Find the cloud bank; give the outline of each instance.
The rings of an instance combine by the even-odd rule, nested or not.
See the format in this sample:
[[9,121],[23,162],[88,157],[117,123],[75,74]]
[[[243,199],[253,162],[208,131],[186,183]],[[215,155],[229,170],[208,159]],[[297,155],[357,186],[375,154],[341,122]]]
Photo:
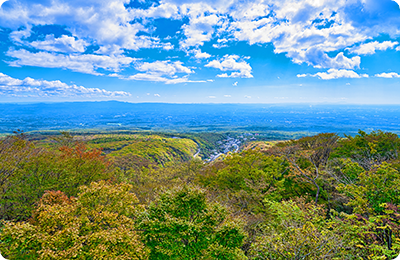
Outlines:
[[[218,78],[256,78],[253,69],[253,57],[247,60],[244,55],[236,53],[230,47],[242,42],[249,46],[259,46],[267,51],[270,46],[275,54],[284,54],[293,64],[306,65],[316,69],[326,69],[311,76],[326,80],[340,78],[361,78],[366,76],[358,71],[363,58],[380,52],[399,48],[399,38],[400,10],[398,1],[346,0],[333,1],[323,0],[265,0],[246,1],[234,0],[224,1],[176,0],[154,1],[101,0],[71,1],[58,0],[48,1],[14,0],[2,2],[0,9],[0,27],[11,30],[7,37],[9,43],[4,53],[6,62],[11,66],[17,67],[30,66],[48,68],[59,68],[87,74],[102,76],[117,76],[123,79],[152,81],[167,83],[207,82],[205,80],[190,80],[203,69],[217,68],[214,76]],[[160,54],[158,59],[154,53]]]
[[127,97],[132,95],[130,93],[122,91],[109,91],[97,88],[86,88],[82,86],[73,85],[69,85],[58,80],[54,81],[39,80],[28,77],[22,80],[11,77],[0,72],[0,95],[18,97],[91,97]]

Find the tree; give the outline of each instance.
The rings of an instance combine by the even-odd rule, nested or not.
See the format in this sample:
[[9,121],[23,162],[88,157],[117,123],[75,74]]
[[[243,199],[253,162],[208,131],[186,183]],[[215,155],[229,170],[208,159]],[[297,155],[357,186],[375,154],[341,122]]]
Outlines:
[[0,168],[4,169],[8,177],[3,185],[2,193],[0,194],[1,212],[1,219],[18,219],[23,220],[31,215],[35,203],[46,190],[60,190],[64,192],[69,196],[76,196],[80,185],[87,185],[94,181],[111,179],[112,175],[112,170],[109,163],[106,158],[99,149],[88,150],[84,143],[78,143],[73,147],[61,147],[59,151],[52,151],[45,149],[37,149],[33,143],[24,140],[16,139],[11,147],[6,149],[1,156],[5,159],[0,162]]
[[297,200],[299,201],[268,202],[269,208],[269,213],[264,224],[260,227],[261,231],[257,236],[255,241],[252,245],[249,254],[254,259],[287,260],[307,259],[311,260],[318,259],[343,259],[340,255],[340,250],[343,245],[343,242],[340,236],[330,229],[329,221],[325,217],[326,212],[322,207],[314,204],[304,202],[304,200]]
[[317,205],[321,192],[321,175],[323,170],[327,163],[331,153],[336,145],[339,136],[333,133],[322,133],[317,135],[309,137],[304,137],[298,140],[292,140],[278,145],[270,150],[271,154],[276,154],[280,156],[284,156],[290,164],[293,176],[297,178],[301,181],[310,184],[315,187],[315,202]]
[[199,182],[204,185],[210,188],[214,188],[216,193],[220,193],[224,201],[229,197],[231,204],[240,211],[246,211],[256,213],[263,212],[265,208],[262,202],[265,198],[276,200],[293,196],[294,194],[292,185],[289,184],[290,180],[286,179],[288,171],[288,164],[281,158],[277,156],[267,154],[257,149],[255,150],[248,150],[241,153],[229,156],[221,162],[216,163],[207,167],[199,177]]
[[380,215],[363,216],[360,214],[347,214],[343,212],[339,214],[333,211],[332,220],[330,222],[330,228],[343,239],[344,242],[342,250],[342,255],[346,255],[348,259],[369,259],[373,260],[388,259],[393,259],[399,255],[400,249],[400,211],[398,207],[392,204],[386,203],[381,205],[384,209]]
[[27,141],[23,132],[15,135],[9,136],[0,141],[0,218],[5,219],[10,219],[15,217],[13,205],[11,202],[13,199],[10,193],[15,190],[15,184],[20,177],[23,167],[35,160],[35,158],[42,156],[44,150],[36,148],[31,142]]
[[135,217],[141,208],[137,205],[138,201],[135,195],[130,192],[132,186],[125,184],[112,185],[101,180],[100,182],[81,187],[77,198],[69,197],[59,191],[48,191],[41,198],[30,222],[4,222],[0,234],[0,249],[4,256],[10,259],[141,259],[147,259],[148,252],[141,242],[138,234],[135,230]]
[[342,139],[338,142],[338,147],[332,152],[331,158],[349,158],[356,162],[366,170],[370,170],[375,164],[379,164],[385,161],[399,160],[400,138],[396,134],[388,132],[378,131],[373,131],[368,134],[360,130],[354,137],[350,136],[346,136],[346,138]]
[[353,181],[340,183],[337,187],[338,191],[347,196],[348,200],[347,206],[351,207],[354,213],[350,214],[341,213],[334,219],[336,223],[336,229],[341,231],[343,237],[346,238],[347,250],[351,255],[370,256],[370,259],[392,259],[399,254],[400,246],[400,211],[398,207],[400,204],[400,179],[398,170],[392,167],[391,163],[384,162],[376,165],[367,171],[356,164],[349,163],[350,167],[346,171],[351,172]]
[[138,222],[138,226],[142,233],[143,241],[150,250],[150,259],[246,259],[243,252],[240,249],[245,236],[240,226],[240,222],[230,219],[227,210],[219,204],[208,202],[204,190],[192,186],[184,185],[161,194],[147,209],[141,216]]
[[119,179],[125,182],[132,184],[135,192],[141,202],[148,203],[154,199],[160,189],[171,188],[175,186],[184,184],[191,183],[195,176],[203,165],[203,163],[199,160],[192,160],[185,162],[173,162],[169,163],[163,167],[158,167],[154,166],[150,167],[142,167],[141,169],[133,168],[129,168],[121,171]]
[[396,205],[400,205],[400,179],[399,172],[390,165],[384,161],[381,165],[377,166],[369,171],[364,171],[359,174],[358,181],[347,185],[343,184],[338,184],[338,190],[349,197],[348,205],[352,207],[355,213],[367,215],[370,214],[379,214],[383,212],[384,208],[384,203],[390,203]]

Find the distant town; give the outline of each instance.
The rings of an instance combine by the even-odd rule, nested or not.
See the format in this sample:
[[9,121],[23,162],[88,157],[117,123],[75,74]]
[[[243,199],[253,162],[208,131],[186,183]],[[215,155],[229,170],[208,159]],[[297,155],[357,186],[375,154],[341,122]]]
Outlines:
[[258,134],[249,133],[245,133],[235,137],[228,136],[226,139],[217,142],[217,148],[212,151],[214,153],[205,161],[211,162],[215,160],[219,157],[223,155],[227,155],[229,152],[233,153],[237,153],[240,149],[242,144],[243,144],[249,141],[255,141]]

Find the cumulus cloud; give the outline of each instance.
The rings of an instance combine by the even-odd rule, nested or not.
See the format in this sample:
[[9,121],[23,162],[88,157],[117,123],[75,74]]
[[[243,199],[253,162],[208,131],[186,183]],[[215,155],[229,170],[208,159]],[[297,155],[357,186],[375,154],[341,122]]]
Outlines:
[[372,42],[371,42],[359,45],[348,49],[350,52],[355,53],[359,55],[373,54],[378,50],[385,51],[383,50],[391,49],[395,46],[399,44],[398,42],[386,41],[380,43],[376,41]]
[[119,72],[123,68],[131,64],[136,59],[120,55],[111,56],[88,54],[81,55],[75,54],[66,55],[55,53],[41,52],[33,53],[23,49],[17,50],[10,49],[7,53],[7,55],[16,59],[8,64],[15,67],[28,66],[34,66],[50,68],[58,68],[69,69],[73,71],[97,75],[103,75],[96,70],[101,69],[114,72]]
[[228,43],[227,45],[228,40],[226,39],[218,39],[217,42],[217,44],[215,44],[211,45],[215,48],[219,49],[221,48],[228,47]]
[[[51,67],[64,68],[84,73],[101,74],[100,69],[116,71],[130,66],[134,63],[122,61],[128,51],[139,51],[145,48],[153,48],[165,51],[176,49],[184,50],[198,60],[211,58],[210,54],[199,51],[189,52],[194,48],[196,49],[208,42],[215,48],[221,48],[240,41],[251,45],[272,46],[275,53],[284,54],[296,64],[307,64],[316,68],[344,70],[353,70],[360,67],[361,58],[357,55],[373,54],[378,50],[394,49],[398,43],[390,40],[383,42],[364,42],[373,40],[383,34],[392,39],[397,39],[400,20],[398,1],[346,0],[333,1],[321,0],[281,0],[257,1],[165,0],[144,8],[125,7],[129,0],[91,0],[85,1],[73,0],[33,1],[29,0],[7,1],[0,1],[0,27],[11,28],[10,40],[16,45],[37,50],[31,51],[33,60],[40,59],[33,54],[41,53],[55,62],[44,61],[42,67]],[[48,25],[50,24],[62,25],[71,34],[58,36],[50,34],[38,40],[28,40],[29,36],[34,36],[33,28],[37,25]],[[174,36],[161,38],[155,34],[157,25],[155,21],[160,18],[181,21]],[[252,77],[250,65],[245,62],[250,68],[244,69],[225,70],[217,77]],[[18,61],[17,51],[9,51],[10,56],[17,59],[13,64],[18,65],[41,66],[39,62],[30,62],[26,59]],[[114,66],[99,65],[99,56],[108,57],[118,64]],[[93,55],[84,51],[91,45],[98,47]],[[69,66],[56,66],[56,63],[66,64],[69,60]],[[74,60],[82,60],[83,66],[76,64]],[[238,63],[244,62],[233,58]],[[222,63],[223,59],[215,61]],[[210,67],[218,65],[212,63]]]
[[207,82],[203,80],[196,81],[189,80],[187,75],[180,77],[176,74],[190,74],[195,72],[189,68],[182,65],[183,63],[179,61],[172,62],[169,60],[165,61],[158,61],[150,63],[148,62],[139,63],[135,65],[136,70],[140,71],[145,73],[138,73],[123,79],[132,80],[150,81],[159,82],[163,82],[167,84],[188,83],[194,83]]
[[121,91],[108,91],[104,89],[94,88],[86,88],[82,86],[73,85],[69,85],[58,80],[54,81],[39,80],[28,77],[23,80],[17,79],[4,74],[0,72],[0,95],[10,96],[19,97],[17,96],[44,97],[124,97],[131,96],[131,94],[127,92]]
[[341,70],[335,69],[330,69],[326,72],[319,72],[315,74],[299,74],[296,76],[300,78],[309,76],[312,77],[317,77],[323,80],[328,80],[342,78],[366,78],[370,77],[366,74],[359,74],[354,71],[350,70],[340,69]]
[[[101,1],[77,1],[79,0],[65,1],[58,0],[50,1],[36,1],[23,0],[19,1],[11,1],[0,9],[0,25],[15,30],[12,34],[13,41],[29,46],[45,50],[70,51],[82,51],[83,39],[89,39],[104,50],[102,54],[121,54],[125,49],[132,50],[138,50],[144,48],[161,48],[167,50],[173,49],[172,43],[162,43],[157,37],[153,37],[146,35],[136,35],[140,32],[151,33],[151,27],[147,27],[145,22],[133,22],[137,18],[141,19],[144,17],[136,17],[136,13],[125,7],[126,1],[119,0]],[[27,40],[28,36],[32,33],[31,28],[35,25],[43,25],[46,24],[57,24],[65,26],[74,36],[63,36],[59,39],[47,39],[43,42],[39,41],[32,44]],[[24,26],[27,30],[16,30]],[[76,38],[75,44],[71,38]],[[106,50],[114,52],[104,53]]]
[[42,41],[36,41],[28,43],[31,47],[33,47],[37,49],[55,52],[64,52],[68,53],[73,52],[84,52],[86,47],[90,44],[87,43],[83,40],[77,40],[73,37],[67,36],[68,35],[63,35],[59,38],[55,38],[54,35],[46,35],[45,39]]
[[252,69],[251,66],[237,55],[224,55],[223,58],[211,61],[207,64],[204,66],[218,69],[222,71],[235,71],[230,74],[225,73],[217,75],[217,77],[225,78],[230,77],[237,78],[235,77],[248,78],[252,78],[253,76],[251,73]]
[[211,55],[207,53],[203,52],[200,51],[202,50],[196,49],[191,51],[188,53],[193,53],[195,56],[195,58],[200,59],[207,59],[211,57]]
[[300,52],[295,54],[291,54],[294,62],[300,64],[306,60],[306,63],[316,68],[325,68],[346,69],[350,69],[359,68],[361,61],[360,57],[356,56],[351,58],[346,57],[343,52],[338,53],[335,57],[329,57],[327,54],[320,50],[315,48],[312,48],[305,52]]
[[394,72],[389,72],[391,73],[384,73],[376,74],[375,77],[388,78],[400,78],[400,75],[399,74]]
[[[257,44],[272,43],[275,47],[274,51],[277,53],[284,53],[296,63],[305,63],[317,67],[324,67],[329,68],[332,59],[324,55],[328,52],[337,51],[355,43],[365,40],[369,38],[366,34],[349,24],[341,14],[346,3],[343,1],[336,2],[304,0],[298,1],[288,1],[270,1],[269,3],[251,2],[243,8],[238,9],[231,14],[235,20],[230,24],[230,30],[234,35],[236,39],[249,42],[249,44]],[[349,65],[342,66],[337,61],[333,61],[335,68],[345,68]]]
[[178,61],[172,62],[168,60],[166,61],[158,61],[150,63],[148,62],[141,63],[136,65],[136,69],[140,71],[144,71],[155,74],[164,75],[169,75],[171,76],[177,73],[184,73],[189,74],[195,72],[190,69],[182,65],[182,62]]
[[217,10],[203,3],[195,3],[197,4],[185,5],[181,8],[181,12],[189,18],[190,22],[182,26],[183,32],[186,38],[180,41],[181,48],[185,49],[194,46],[200,46],[204,44],[204,42],[211,40],[215,31],[215,27],[223,23],[222,18],[217,14]]

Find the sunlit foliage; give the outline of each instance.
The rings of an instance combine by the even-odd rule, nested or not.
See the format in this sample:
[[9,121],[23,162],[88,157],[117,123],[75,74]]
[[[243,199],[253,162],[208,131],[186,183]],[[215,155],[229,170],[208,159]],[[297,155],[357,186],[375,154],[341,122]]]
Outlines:
[[256,240],[252,245],[250,252],[251,258],[258,259],[284,260],[289,259],[334,259],[340,255],[340,251],[343,246],[343,239],[331,229],[329,222],[325,217],[325,210],[320,206],[316,206],[310,203],[305,203],[303,199],[298,201],[268,202],[269,210],[267,220],[261,227],[261,232],[257,235]]
[[144,246],[140,241],[140,237],[135,229],[135,217],[141,208],[137,205],[138,201],[135,195],[129,191],[133,188],[127,184],[113,185],[103,182],[93,183],[88,186],[82,186],[77,198],[69,197],[59,191],[47,191],[40,200],[31,220],[27,222],[5,222],[0,233],[1,242],[0,249],[3,255],[10,259],[147,259],[147,252]]
[[63,146],[57,151],[52,151],[41,148],[36,148],[32,142],[25,140],[20,136],[13,136],[0,143],[2,160],[0,162],[0,168],[4,172],[1,184],[2,188],[0,196],[1,208],[0,207],[1,218],[6,219],[25,219],[31,214],[34,204],[43,194],[47,190],[60,190],[71,196],[76,196],[79,185],[86,185],[93,181],[110,179],[112,176],[112,170],[109,163],[102,154],[101,150],[97,149],[88,150],[86,144],[80,143],[76,143],[73,147]]
[[244,144],[239,153],[229,152],[210,163],[200,158],[215,152],[215,146],[223,138],[224,134],[183,134],[139,132],[118,134],[95,134],[74,136],[66,131],[57,136],[37,137],[33,140],[27,135],[20,133],[0,139],[0,252],[10,259],[269,259],[352,259],[389,260],[400,254],[400,160],[398,156],[400,140],[396,134],[379,131],[368,133],[361,131],[356,135],[340,137],[333,133],[325,133],[289,141]]
[[148,208],[139,219],[139,227],[143,232],[143,239],[145,243],[150,249],[150,259],[246,259],[240,248],[243,242],[245,236],[240,227],[240,222],[229,219],[227,210],[219,204],[207,201],[205,191],[192,186],[184,185],[161,194],[155,201],[150,204]]

